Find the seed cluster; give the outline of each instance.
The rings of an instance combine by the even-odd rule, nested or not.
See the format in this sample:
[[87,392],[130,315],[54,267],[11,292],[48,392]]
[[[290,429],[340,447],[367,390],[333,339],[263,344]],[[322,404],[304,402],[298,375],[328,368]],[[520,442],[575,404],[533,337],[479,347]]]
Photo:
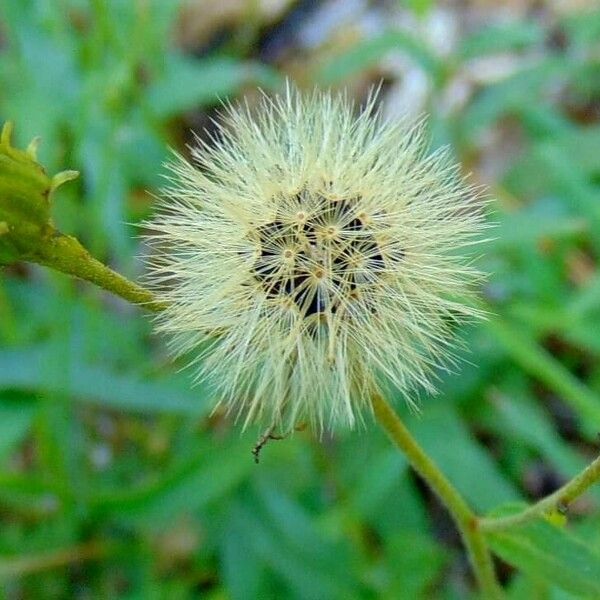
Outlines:
[[194,165],[179,156],[171,165],[170,183],[156,217],[149,223],[152,233],[147,240],[156,253],[149,258],[151,287],[168,308],[157,316],[157,330],[169,334],[173,353],[187,358],[193,351],[197,381],[203,381],[217,399],[247,423],[254,421],[291,427],[304,419],[317,429],[338,424],[355,425],[376,390],[397,390],[412,404],[418,390],[433,390],[436,370],[454,365],[455,325],[480,315],[471,299],[480,276],[472,261],[469,247],[479,242],[485,222],[478,190],[464,181],[448,150],[429,151],[424,124],[384,120],[373,97],[358,113],[345,96],[321,92],[302,94],[289,86],[283,95],[264,99],[253,109],[244,106],[227,108],[217,138],[192,149]]
[[304,317],[349,312],[350,306],[366,300],[370,288],[379,284],[386,271],[386,263],[403,258],[403,251],[387,252],[382,244],[383,234],[370,221],[369,215],[360,208],[360,197],[349,199],[330,199],[318,194],[305,202],[306,197],[311,195],[306,189],[296,195],[293,203],[298,209],[295,213],[279,215],[273,220],[256,229],[257,255],[252,269],[255,279],[260,282],[267,298],[281,300],[295,306]]

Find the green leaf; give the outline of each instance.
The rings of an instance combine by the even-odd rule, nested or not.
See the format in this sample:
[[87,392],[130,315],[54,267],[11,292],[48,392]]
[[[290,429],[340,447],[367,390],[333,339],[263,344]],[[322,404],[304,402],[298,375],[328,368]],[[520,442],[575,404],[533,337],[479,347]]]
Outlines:
[[37,406],[33,403],[20,402],[10,398],[8,394],[0,394],[0,459],[5,458],[25,437],[29,432],[37,411]]
[[161,527],[176,516],[185,513],[193,513],[202,509],[207,505],[231,494],[233,489],[244,480],[255,466],[250,453],[252,445],[247,436],[219,445],[213,444],[207,449],[202,450],[183,464],[175,466],[169,470],[157,481],[130,491],[99,492],[92,499],[95,510],[100,514],[106,513],[153,527]]
[[550,585],[547,581],[543,580],[538,577],[532,577],[519,573],[511,579],[509,587],[507,591],[507,597],[511,600],[581,600],[581,595],[574,595],[554,586]]
[[581,238],[589,229],[587,221],[580,217],[569,215],[564,206],[555,202],[550,202],[547,198],[543,198],[522,208],[517,212],[502,215],[495,230],[495,237],[491,244],[494,249],[510,252],[520,248],[537,244],[542,240],[569,240]]
[[339,576],[332,577],[328,570],[314,561],[307,561],[306,557],[301,555],[311,550],[311,547],[305,549],[303,553],[298,553],[297,549],[291,548],[281,540],[278,532],[271,527],[268,520],[259,518],[253,509],[245,506],[236,506],[233,512],[233,517],[238,520],[240,534],[243,538],[243,543],[251,548],[252,553],[259,557],[262,563],[283,580],[293,593],[286,593],[282,597],[300,598],[311,600],[320,600],[324,598],[346,598],[350,599],[362,597],[356,583],[352,581],[350,571],[341,580]]
[[167,61],[164,77],[151,85],[147,92],[147,99],[150,107],[159,118],[167,118],[189,110],[217,104],[229,96],[238,92],[245,85],[249,83],[272,87],[278,84],[280,79],[276,72],[266,66],[251,62],[243,62],[229,57],[213,57],[195,60],[171,54]]
[[582,427],[588,436],[593,437],[600,424],[600,398],[569,372],[567,368],[533,340],[529,338],[515,327],[505,321],[496,318],[488,320],[486,327],[500,343],[509,356],[528,373],[542,381],[550,388],[560,394],[563,399],[575,409],[582,418]]
[[588,6],[590,10],[572,11],[567,11],[562,20],[562,24],[565,28],[568,37],[572,37],[573,41],[582,46],[586,44],[596,44],[600,38],[600,10],[593,3]]
[[394,536],[386,548],[386,561],[389,565],[388,571],[391,576],[391,581],[386,583],[386,598],[413,598],[418,599],[433,598],[432,591],[434,582],[440,577],[442,569],[449,557],[447,551],[430,537],[418,532],[402,532]]
[[527,389],[517,389],[513,394],[511,389],[507,395],[493,393],[493,404],[496,410],[495,414],[498,419],[498,431],[509,431],[520,444],[524,443],[536,450],[549,461],[564,477],[569,478],[580,471],[586,466],[586,462],[575,450],[556,435],[554,425],[547,414],[538,403],[529,396]]
[[74,356],[70,356],[63,368],[67,371],[65,377],[56,379],[45,377],[42,366],[50,361],[50,349],[45,347],[34,347],[27,350],[0,352],[0,389],[17,389],[29,391],[41,391],[71,395],[80,403],[112,408],[139,413],[176,414],[199,416],[208,410],[206,397],[200,388],[187,389],[185,381],[181,386],[174,384],[173,378],[152,380],[135,373],[126,373],[116,372],[103,366],[85,364],[81,359]]
[[406,417],[407,425],[448,478],[475,508],[481,510],[489,510],[502,502],[514,501],[519,498],[519,494],[506,478],[501,474],[497,466],[484,448],[477,443],[450,405],[439,402],[428,401],[427,409],[416,418]]
[[[398,531],[428,531],[430,526],[429,517],[411,471],[404,455],[386,439],[377,436],[371,442],[361,436],[352,435],[344,442],[340,441],[339,454],[344,460],[338,469],[343,470],[346,463],[352,459],[353,454],[357,461],[353,468],[343,476],[346,491],[344,507],[336,507],[336,517],[339,527],[345,527],[348,518],[347,513],[349,508],[357,523],[367,523],[382,539],[386,539]],[[331,520],[330,525],[335,521]]]
[[574,317],[582,319],[585,317],[593,317],[595,313],[600,312],[600,272],[596,271],[593,277],[588,280],[583,286],[577,289],[567,307],[567,312]]
[[282,545],[287,547],[304,563],[327,577],[340,588],[347,586],[349,556],[339,544],[335,544],[326,537],[318,527],[314,519],[295,501],[278,490],[272,485],[264,482],[258,487],[259,505],[264,511],[266,518],[276,532],[276,537]]
[[377,63],[387,54],[394,50],[402,51],[415,60],[436,81],[441,75],[442,66],[430,49],[425,46],[421,41],[407,32],[399,31],[390,31],[378,37],[372,38],[355,45],[343,53],[321,66],[315,76],[318,82],[326,85],[341,82]]
[[352,487],[351,503],[362,516],[369,517],[374,517],[378,511],[381,503],[397,485],[399,481],[406,471],[408,466],[406,459],[396,448],[390,448],[369,459],[369,468],[365,469]]
[[563,528],[559,528],[544,521],[539,521],[523,526],[487,534],[492,549],[505,561],[533,577],[542,578],[572,593],[591,598],[600,598],[600,556],[579,539]]
[[246,534],[245,521],[236,510],[231,510],[221,543],[222,576],[228,593],[233,600],[260,600],[260,584],[264,572],[262,560],[253,550],[251,542],[247,538]]
[[462,60],[479,57],[487,54],[503,52],[524,48],[533,44],[543,41],[544,31],[537,23],[529,22],[513,22],[508,24],[491,26],[479,29],[473,34],[463,39],[458,50],[458,55]]
[[428,14],[434,4],[433,0],[404,0],[409,9],[413,11],[417,16],[422,17]]
[[461,125],[465,142],[470,143],[477,139],[481,129],[490,126],[498,119],[510,112],[518,112],[521,106],[530,104],[533,100],[537,101],[539,97],[552,81],[559,77],[566,77],[574,66],[568,61],[564,59],[551,57],[531,67],[526,67],[507,78],[485,88],[473,101],[461,117]]

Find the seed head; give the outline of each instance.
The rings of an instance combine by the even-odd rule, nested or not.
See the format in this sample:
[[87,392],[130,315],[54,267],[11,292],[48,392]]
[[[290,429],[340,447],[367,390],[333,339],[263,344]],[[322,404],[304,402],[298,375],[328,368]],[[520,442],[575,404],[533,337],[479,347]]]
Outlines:
[[454,324],[478,313],[464,302],[479,275],[460,250],[476,242],[484,223],[478,191],[464,181],[444,148],[429,155],[423,125],[384,121],[372,97],[358,116],[345,96],[319,92],[307,96],[289,88],[281,97],[264,98],[256,112],[247,107],[227,108],[212,141],[193,148],[194,167],[179,156],[171,165],[170,185],[150,226],[150,241],[156,250],[150,260],[150,284],[168,307],[157,319],[158,330],[171,334],[172,350],[179,355],[194,351],[198,379],[212,384],[220,400],[244,418],[289,426],[306,419],[318,428],[339,423],[353,425],[372,393],[382,387],[400,390],[406,397],[419,386],[431,391],[434,368],[452,363]]

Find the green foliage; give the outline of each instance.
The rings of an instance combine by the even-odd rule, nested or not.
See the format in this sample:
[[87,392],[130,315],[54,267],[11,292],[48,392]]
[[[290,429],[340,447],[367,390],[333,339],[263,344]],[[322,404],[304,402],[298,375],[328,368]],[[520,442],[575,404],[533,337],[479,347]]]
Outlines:
[[276,72],[259,63],[243,62],[229,57],[213,57],[200,60],[191,60],[181,56],[166,56],[165,63],[164,77],[151,86],[148,92],[148,101],[150,109],[158,118],[168,118],[199,106],[210,106],[233,94],[239,93],[245,84],[252,83],[269,88],[275,87],[282,82]]
[[320,67],[316,75],[317,82],[327,85],[334,83],[338,83],[376,63],[385,55],[394,50],[401,50],[421,65],[435,79],[440,78],[442,66],[431,51],[415,37],[407,33],[399,31],[391,31],[367,41],[336,57],[326,64]]
[[49,199],[52,183],[41,167],[29,153],[15,149],[11,144],[12,124],[6,123],[3,128],[0,143],[0,264],[12,262],[29,255],[43,239],[51,233],[52,229],[50,222],[50,203]]
[[[588,546],[584,542],[561,527],[548,522],[540,521],[506,531],[496,532],[489,535],[493,550],[508,563],[522,569],[524,573],[541,579],[579,597],[597,597],[600,593],[600,555]],[[495,516],[510,514],[511,510],[495,510]]]
[[[257,467],[250,452],[260,431],[240,433],[232,418],[209,410],[210,389],[189,385],[188,373],[169,363],[163,341],[149,336],[149,318],[138,310],[82,284],[34,266],[15,266],[0,272],[0,578],[7,598],[211,598],[215,599],[326,598],[453,599],[474,597],[461,550],[448,518],[367,416],[365,430],[316,439],[304,431],[267,446]],[[458,374],[440,374],[439,398],[421,397],[422,415],[404,414],[410,429],[477,511],[487,512],[502,504],[538,497],[576,473],[592,458],[600,422],[600,120],[600,68],[596,53],[600,14],[562,16],[553,26],[569,39],[565,51],[547,49],[550,25],[533,17],[467,34],[449,55],[442,56],[418,33],[393,28],[312,62],[301,75],[310,84],[354,84],[394,52],[420,67],[430,84],[433,138],[450,142],[468,170],[481,171],[481,154],[491,160],[494,229],[482,267],[492,274],[483,291],[492,321],[460,332],[471,352]],[[66,167],[79,169],[82,178],[55,194],[51,215],[59,228],[82,239],[95,256],[131,277],[139,274],[140,243],[132,224],[149,214],[169,145],[185,152],[186,132],[222,101],[255,87],[276,88],[296,67],[274,66],[226,45],[193,54],[172,42],[181,2],[110,0],[4,0],[0,5],[0,122],[15,121],[19,148],[41,135],[40,161],[53,173]],[[494,549],[504,562],[509,598],[600,598],[598,490],[574,507],[565,529],[540,521],[522,528],[489,534]],[[516,67],[504,76],[481,80],[457,111],[438,111],[453,79],[499,52],[516,55]],[[434,2],[407,1],[416,19],[425,19],[435,8]]]

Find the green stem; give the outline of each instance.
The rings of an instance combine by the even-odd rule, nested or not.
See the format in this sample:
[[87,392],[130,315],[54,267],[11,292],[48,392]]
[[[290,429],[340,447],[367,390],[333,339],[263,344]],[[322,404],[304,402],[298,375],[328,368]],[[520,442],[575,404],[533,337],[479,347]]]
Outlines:
[[503,593],[496,579],[490,551],[483,535],[479,528],[479,520],[459,493],[419,445],[386,400],[377,394],[372,397],[373,410],[378,421],[398,448],[402,450],[413,468],[424,480],[437,495],[450,513],[460,533],[467,550],[477,581],[485,598],[490,600],[503,598]]
[[480,520],[480,528],[484,531],[495,531],[522,525],[549,512],[557,511],[564,512],[572,501],[584,493],[587,489],[600,480],[600,455],[587,467],[580,473],[555,492],[545,498],[514,515],[496,518],[485,518]]
[[130,281],[92,257],[86,249],[75,238],[56,232],[53,236],[38,248],[29,260],[90,282],[132,303],[140,305],[149,310],[157,312],[165,308],[165,304],[158,302],[150,291]]
[[81,562],[102,558],[108,554],[111,548],[108,544],[102,541],[92,541],[92,542],[71,548],[62,549],[52,552],[46,554],[34,555],[4,559],[0,563],[0,580],[4,580],[9,579],[53,569]]

